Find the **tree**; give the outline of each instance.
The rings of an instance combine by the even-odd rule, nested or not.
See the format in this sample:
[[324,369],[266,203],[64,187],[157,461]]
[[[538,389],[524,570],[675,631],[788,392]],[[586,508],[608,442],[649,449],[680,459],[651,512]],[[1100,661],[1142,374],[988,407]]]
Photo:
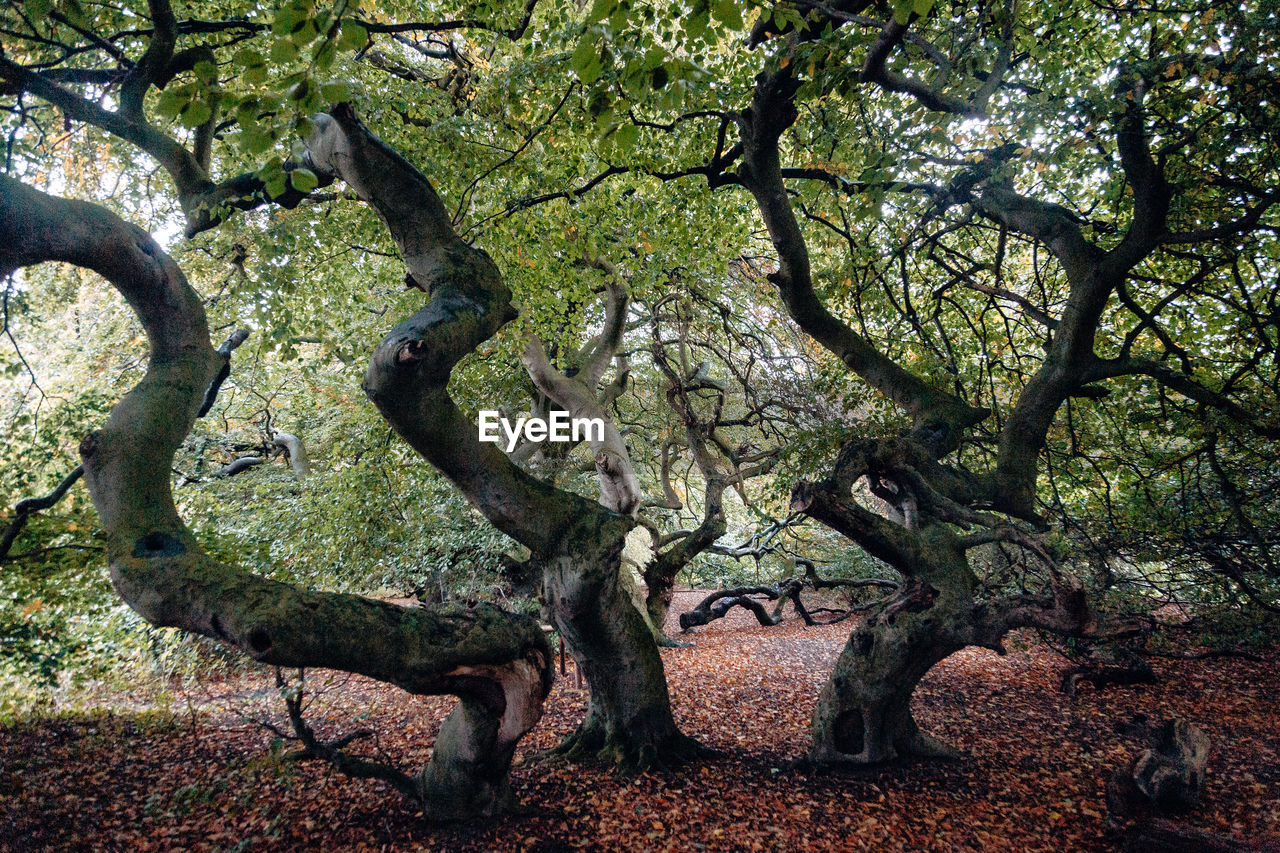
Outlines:
[[[720,3],[668,10],[611,0],[474,10],[414,6],[394,14],[289,2],[272,11],[193,5],[182,18],[163,0],[48,14],[8,8],[0,76],[9,108],[10,172],[62,194],[68,173],[49,157],[50,127],[75,130],[72,152],[104,151],[93,178],[134,176],[137,152],[153,157],[170,179],[184,233],[211,257],[231,258],[239,300],[266,318],[282,358],[303,342],[297,316],[316,317],[327,353],[350,362],[387,311],[420,307],[377,345],[364,386],[386,420],[500,531],[527,549],[548,613],[578,658],[592,691],[588,717],[565,750],[639,767],[684,759],[697,750],[675,727],[655,640],[623,588],[619,557],[636,515],[656,532],[646,611],[663,617],[674,577],[695,555],[721,550],[728,517],[722,497],[756,474],[759,491],[795,476],[789,507],[840,533],[901,577],[856,626],[815,713],[813,756],[820,761],[877,762],[903,753],[952,754],[917,728],[909,707],[913,688],[935,663],[969,644],[995,649],[1019,626],[1090,640],[1149,630],[1153,600],[1120,601],[1140,586],[1123,561],[1144,534],[1119,522],[1113,491],[1131,516],[1180,500],[1179,554],[1228,601],[1274,608],[1277,577],[1265,528],[1275,513],[1269,485],[1249,482],[1276,439],[1276,192],[1276,13],[1268,8],[1166,10],[1136,6],[838,2]],[[175,516],[164,473],[217,363],[176,265],[165,259],[163,289],[182,298],[161,320],[178,325],[193,354],[172,364],[191,376],[161,441],[148,442],[146,491],[85,469],[119,563],[148,541],[165,567],[202,559]],[[612,422],[589,463],[595,482],[555,483],[548,453],[526,446],[511,456],[478,439],[470,412],[492,392],[522,400],[524,378],[492,365],[523,354],[538,410],[590,413]],[[9,267],[62,257],[99,269],[160,251],[131,231],[120,258],[75,229],[39,248],[28,207],[125,234],[105,210],[56,202],[8,180]],[[790,355],[751,328],[783,315],[806,334],[805,420],[715,348],[745,350],[768,362],[762,382],[786,384]],[[212,619],[220,589],[181,623],[271,660],[293,626]],[[673,505],[669,465],[681,446],[698,472],[701,518],[668,530],[642,512]],[[643,451],[627,443],[627,373],[667,398],[670,410],[640,420],[677,433]],[[348,279],[387,273],[403,259],[409,290],[353,320]],[[319,244],[354,266],[300,288],[293,261]],[[163,509],[163,529],[115,528],[115,503]],[[110,201],[131,217],[144,209],[145,181],[132,181]],[[149,617],[151,602],[145,577],[123,593]],[[705,347],[705,371],[677,353]],[[271,585],[282,602],[304,594]],[[334,597],[335,609],[373,607]]]
[[[1104,400],[1109,380],[1142,376],[1162,402],[1169,391],[1257,436],[1274,439],[1274,375],[1257,367],[1276,347],[1264,313],[1247,297],[1231,309],[1246,338],[1238,348],[1214,348],[1234,367],[1206,377],[1159,315],[1194,310],[1213,296],[1205,281],[1235,279],[1245,293],[1258,294],[1275,257],[1274,147],[1265,142],[1275,124],[1272,11],[1199,9],[1171,34],[1156,11],[1113,7],[1045,13],[1006,5],[858,4],[783,4],[756,19],[748,41],[771,49],[739,110],[725,105],[722,91],[681,111],[639,84],[609,106],[612,114],[653,114],[633,125],[673,138],[672,158],[689,157],[712,125],[715,149],[696,166],[635,167],[666,180],[703,177],[710,188],[741,187],[753,197],[778,259],[769,277],[794,322],[905,416],[905,424],[856,426],[823,479],[797,483],[791,506],[838,531],[903,575],[899,590],[857,625],[814,714],[814,759],[874,763],[900,754],[953,755],[917,728],[909,706],[914,686],[934,664],[969,644],[1003,651],[1002,639],[1012,628],[1029,627],[1080,637],[1116,636],[1140,630],[1140,623],[1101,615],[1088,604],[1086,575],[1073,573],[1049,540],[1037,488],[1051,431],[1070,400]],[[624,4],[601,3],[593,11],[605,69],[584,63],[579,73],[605,90],[639,75],[650,43],[642,13]],[[827,305],[849,297],[832,287],[823,299],[802,216],[846,244],[851,277],[885,289],[884,305],[853,290],[854,325]],[[982,584],[968,552],[995,543],[1021,550],[1020,590]],[[717,43],[704,13],[676,33],[692,56],[712,62]],[[984,294],[1006,324],[1001,333],[975,322],[966,303],[946,292],[958,286]],[[961,358],[972,351],[1015,358],[996,386],[996,369],[968,370]],[[866,316],[873,310],[911,333],[911,347],[876,340],[887,321]],[[1257,134],[1244,152],[1220,147],[1230,122]],[[1019,262],[1036,270],[1032,296],[1010,287]],[[888,503],[894,520],[869,508],[855,490]],[[1213,337],[1181,323],[1184,340],[1203,346]],[[917,280],[938,275],[947,283],[922,296]],[[816,197],[793,183],[826,185],[837,197]],[[1069,31],[1074,46],[1045,47],[1050,35]],[[938,369],[908,369],[924,349]],[[737,12],[716,7],[715,14],[732,30]],[[856,180],[846,176],[848,160],[867,164]],[[1237,213],[1205,218],[1228,200]],[[1242,282],[1241,258],[1254,266]]]
[[[426,306],[391,332],[374,353],[363,387],[389,423],[418,451],[465,493],[495,526],[529,548],[543,571],[543,595],[559,628],[582,665],[593,694],[588,717],[566,751],[605,755],[624,766],[643,766],[684,756],[694,746],[675,729],[660,658],[645,625],[616,582],[623,540],[631,525],[625,514],[633,508],[622,458],[606,448],[596,453],[606,505],[598,506],[533,478],[512,463],[495,445],[480,442],[475,424],[458,410],[446,390],[451,367],[516,316],[508,291],[489,257],[456,237],[442,204],[428,181],[366,131],[348,106],[316,117],[316,132],[307,142],[308,161],[322,173],[341,178],[387,224],[416,282],[432,296]],[[533,373],[552,388],[548,375]]]
[[[1158,54],[1135,67],[1120,67],[1115,88],[1121,106],[1100,121],[1111,124],[1115,155],[1110,161],[1132,194],[1127,222],[1117,222],[1122,238],[1107,245],[1084,237],[1076,213],[1016,191],[1007,172],[992,179],[982,174],[1003,152],[992,150],[969,172],[952,181],[942,204],[967,204],[973,215],[1048,250],[1061,268],[1067,291],[1039,365],[1020,390],[999,433],[993,466],[960,484],[934,460],[958,448],[957,438],[984,414],[887,373],[885,364],[857,356],[858,341],[831,327],[806,282],[805,260],[787,211],[775,209],[779,174],[773,125],[786,122],[790,74],[773,75],[758,86],[753,107],[754,126],[744,132],[744,157],[756,183],[749,183],[778,246],[782,264],[776,280],[793,316],[869,382],[897,398],[916,424],[905,454],[891,442],[850,443],[827,480],[812,491],[799,489],[796,502],[869,549],[878,549],[918,587],[856,629],[815,717],[815,752],[820,758],[850,755],[873,760],[898,751],[928,750],[911,721],[904,690],[931,661],[966,643],[1000,648],[1000,639],[1009,628],[1028,625],[1084,636],[1122,630],[1090,614],[1078,582],[1060,575],[1055,559],[1003,520],[974,512],[984,506],[1042,527],[1035,505],[1038,460],[1058,411],[1072,396],[1092,394],[1097,382],[1123,375],[1144,374],[1195,401],[1232,414],[1268,432],[1230,398],[1154,361],[1131,356],[1132,335],[1116,356],[1098,355],[1099,322],[1113,294],[1124,293],[1129,277],[1164,246],[1210,244],[1224,236],[1250,232],[1272,203],[1265,191],[1247,185],[1242,192],[1261,197],[1243,216],[1199,231],[1178,232],[1168,219],[1178,191],[1170,180],[1171,163],[1194,137],[1152,150],[1159,107],[1147,107],[1175,60]],[[961,555],[976,544],[1009,540],[1040,556],[1048,571],[1051,596],[1007,596],[985,601],[973,598],[974,579]],[[862,77],[890,89],[905,89],[932,109],[971,115],[979,110],[1015,46],[1014,21],[1005,19],[995,64],[971,101],[947,101],[932,90],[917,91],[899,83],[884,63],[908,28],[896,18],[885,23],[863,66]],[[915,533],[891,529],[851,507],[844,498],[854,478],[874,476],[904,511],[916,513]],[[988,530],[958,538],[946,524],[979,524]],[[1122,296],[1141,324],[1157,325],[1149,313]],[[914,624],[894,611],[922,609]],[[1218,56],[1179,57],[1212,65]],[[1175,285],[1161,299],[1167,305],[1179,296]],[[1275,168],[1265,161],[1249,167]],[[894,656],[888,664],[874,654]]]
[[[88,26],[55,18],[52,40],[39,35],[44,25],[23,17],[27,66],[4,56],[0,69],[9,91],[33,96],[156,157],[175,184],[189,236],[217,226],[235,209],[251,210],[265,203],[293,207],[318,186],[339,178],[382,219],[409,269],[409,281],[432,296],[426,307],[400,325],[377,349],[365,380],[365,390],[391,424],[458,487],[496,527],[528,547],[542,572],[544,593],[552,618],[583,664],[592,692],[591,712],[568,751],[608,757],[629,768],[683,759],[697,748],[675,728],[657,647],[616,580],[623,537],[632,524],[621,504],[606,509],[526,475],[493,446],[479,442],[474,423],[460,412],[445,389],[454,365],[516,316],[508,289],[490,257],[461,240],[430,181],[369,132],[346,106],[310,118],[303,114],[323,101],[309,74],[331,63],[339,46],[360,47],[376,27],[312,9],[281,8],[270,26],[231,17],[219,22],[178,21],[167,1],[148,6],[153,30],[127,39],[142,51],[136,60],[86,32],[122,26],[113,11]],[[145,484],[133,481],[134,473],[104,476],[87,463],[91,492],[113,540],[112,562],[145,558],[160,561],[152,574],[135,577],[117,569],[115,579],[124,599],[151,621],[208,634],[271,663],[357,667],[352,648],[330,656],[314,620],[297,622],[312,600],[288,587],[270,586],[271,593],[293,609],[263,611],[267,593],[243,574],[224,575],[229,591],[216,584],[186,608],[153,602],[154,589],[168,589],[172,570],[189,574],[202,557],[174,512],[164,463],[190,427],[185,396],[174,395],[173,409],[155,407],[172,418],[163,435],[150,435],[155,425],[126,423],[119,437],[103,435],[81,448],[92,457],[106,441],[111,454],[151,472]],[[298,45],[311,45],[311,60],[290,89],[294,129],[309,131],[303,159],[264,166],[217,183],[210,178],[221,113],[237,100],[216,78],[217,35],[231,32],[233,45],[256,35],[275,34],[274,50],[286,65],[298,59]],[[535,722],[549,664],[544,646],[525,622],[486,615],[482,622],[517,626],[493,648],[461,641],[453,662],[474,666],[536,658],[520,703],[488,688],[459,686],[447,665],[431,680],[409,680],[410,689],[483,693],[487,707],[464,701],[457,725],[489,732],[505,711],[519,721],[503,724],[493,763],[503,778],[515,740]],[[49,223],[62,208],[9,180],[6,226],[15,239],[6,269],[63,258],[101,270],[128,296],[132,269],[116,270],[97,254],[110,254],[111,239],[141,240],[102,210],[74,209],[86,225],[105,233],[39,245]],[[134,306],[149,330],[152,346],[196,379],[214,362],[195,341],[203,330],[202,309],[173,263],[165,261],[164,291],[181,292],[182,300],[157,320],[144,302]],[[240,145],[251,152],[261,144],[255,128],[283,98],[239,97]],[[46,69],[81,53],[58,39],[85,43],[115,68]],[[161,89],[155,108],[193,130],[188,144],[151,123],[147,97]],[[117,532],[113,504],[146,508],[164,518],[144,532],[131,508],[127,523]],[[355,598],[321,598],[338,610],[374,608],[365,618],[400,619],[399,613]],[[62,85],[120,87],[115,111]],[[396,669],[371,648],[356,670],[387,678]],[[488,772],[487,802],[472,811],[498,810],[505,803],[494,772]],[[441,740],[441,755],[480,748],[461,733]],[[241,47],[234,62],[250,71],[261,66],[262,54]],[[398,636],[392,629],[350,631],[342,642],[355,647],[360,636]],[[452,30],[455,24],[412,24],[384,31]],[[289,647],[300,629],[318,649]],[[178,75],[194,76],[194,84],[169,88]],[[40,204],[50,210],[48,222],[31,216]],[[149,451],[129,462],[126,446]],[[163,254],[146,240],[142,254]],[[130,535],[155,549],[125,542]]]
[[[723,497],[733,487],[746,502],[746,481],[768,474],[777,462],[778,447],[759,447],[754,440],[783,439],[781,420],[796,408],[792,402],[774,395],[774,388],[760,387],[768,372],[757,369],[758,362],[771,363],[773,353],[763,352],[765,341],[784,351],[766,329],[741,328],[733,319],[730,306],[709,299],[692,286],[687,303],[672,296],[661,299],[649,309],[650,355],[664,381],[666,402],[674,416],[674,434],[661,444],[658,477],[664,498],[652,502],[658,509],[681,510],[685,506],[672,484],[671,471],[680,446],[687,451],[702,480],[701,517],[695,526],[662,532],[655,523],[650,525],[652,558],[641,568],[647,588],[645,603],[652,624],[660,626],[666,623],[677,576],[701,553],[724,551],[717,543],[728,529]],[[700,308],[718,313],[720,328],[695,323]]]
[[[517,740],[535,724],[550,686],[551,653],[536,624],[492,608],[408,609],[356,596],[308,592],[259,578],[208,558],[178,517],[169,482],[172,456],[188,432],[221,365],[209,342],[203,308],[178,267],[150,236],[98,206],[46,196],[6,177],[0,195],[1,269],[7,274],[20,267],[55,260],[92,268],[113,283],[136,310],[152,344],[148,374],[113,410],[107,424],[80,443],[86,478],[105,531],[113,583],[123,599],[155,625],[179,627],[215,638],[264,662],[284,666],[325,666],[368,675],[418,693],[455,693],[462,700],[443,729],[433,761],[417,780],[390,776],[437,817],[496,813],[511,805],[506,776]],[[351,773],[388,777],[385,769],[347,761]]]

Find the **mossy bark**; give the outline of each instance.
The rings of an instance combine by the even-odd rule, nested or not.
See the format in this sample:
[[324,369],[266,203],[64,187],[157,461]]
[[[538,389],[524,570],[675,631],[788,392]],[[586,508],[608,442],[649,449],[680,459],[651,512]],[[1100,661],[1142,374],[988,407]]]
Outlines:
[[550,613],[591,688],[586,719],[556,752],[569,759],[596,759],[611,763],[624,773],[678,764],[695,757],[701,751],[696,741],[681,734],[674,720],[661,657],[649,628],[619,579],[621,551],[629,523],[621,518],[611,524],[585,523],[567,538],[565,547],[545,561],[543,595]]
[[921,731],[911,711],[911,697],[922,678],[939,662],[970,643],[975,579],[953,534],[938,525],[920,532],[929,560],[913,567],[916,571],[894,596],[869,612],[851,634],[821,695],[813,715],[811,758],[818,763],[877,764],[900,756],[957,757],[959,753]]

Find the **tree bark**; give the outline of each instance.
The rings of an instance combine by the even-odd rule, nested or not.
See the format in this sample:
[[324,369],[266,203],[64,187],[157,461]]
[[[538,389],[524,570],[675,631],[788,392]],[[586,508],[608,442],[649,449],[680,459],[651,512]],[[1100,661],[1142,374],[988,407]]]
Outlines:
[[670,709],[670,701],[662,661],[650,629],[618,579],[621,551],[627,527],[619,518],[609,528],[585,523],[567,534],[565,548],[544,563],[543,595],[573,656],[591,689],[586,720],[555,752],[568,759],[598,759],[616,764],[623,772],[675,765],[700,755],[701,747],[678,730]]
[[1208,737],[1199,729],[1185,720],[1173,720],[1162,727],[1152,745],[1137,758],[1130,771],[1137,789],[1160,808],[1177,811],[1189,809],[1198,804],[1202,793],[1209,752]]

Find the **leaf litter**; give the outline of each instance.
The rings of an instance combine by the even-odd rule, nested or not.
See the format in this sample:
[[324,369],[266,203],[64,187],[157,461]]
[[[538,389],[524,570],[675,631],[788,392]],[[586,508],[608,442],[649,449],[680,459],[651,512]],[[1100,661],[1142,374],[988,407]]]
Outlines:
[[[571,731],[584,715],[588,692],[559,677],[540,724],[521,744],[511,778],[523,811],[507,818],[456,826],[425,825],[409,803],[382,783],[347,779],[321,763],[283,760],[290,746],[258,723],[264,720],[283,727],[283,705],[266,670],[174,689],[166,710],[108,711],[31,720],[0,729],[0,850],[241,851],[345,850],[358,851],[907,851],[924,850],[1023,851],[1108,850],[1104,781],[1145,746],[1133,721],[1184,717],[1208,732],[1213,744],[1203,804],[1184,821],[1240,840],[1280,836],[1280,663],[1274,651],[1259,662],[1228,658],[1156,661],[1159,683],[1062,694],[1057,690],[1062,660],[1029,639],[1005,657],[972,648],[952,656],[925,677],[913,704],[921,727],[964,750],[962,762],[898,763],[868,769],[818,770],[804,762],[813,705],[850,630],[850,623],[807,628],[796,618],[766,629],[741,610],[690,635],[695,646],[662,651],[677,721],[718,756],[671,771],[618,779],[603,767],[567,765],[541,755]],[[455,701],[449,697],[413,697],[387,685],[343,674],[307,672],[307,686],[316,691],[307,719],[327,738],[368,727],[375,734],[352,748],[415,771],[425,765],[438,728]],[[673,613],[692,607],[702,593],[678,593]]]

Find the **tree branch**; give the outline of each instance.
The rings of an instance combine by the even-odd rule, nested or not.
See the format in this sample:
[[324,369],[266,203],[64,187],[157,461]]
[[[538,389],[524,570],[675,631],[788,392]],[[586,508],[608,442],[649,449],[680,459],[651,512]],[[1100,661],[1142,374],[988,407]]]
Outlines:
[[33,513],[47,509],[57,504],[74,484],[80,479],[84,472],[83,465],[77,465],[51,492],[44,496],[36,498],[26,498],[18,502],[14,508],[14,513],[0,541],[0,561],[7,559],[10,549]]
[[958,439],[959,431],[984,419],[989,411],[972,407],[925,382],[882,354],[875,346],[829,312],[814,290],[807,246],[788,197],[780,164],[779,137],[797,118],[794,96],[800,84],[784,70],[758,76],[751,108],[743,111],[739,123],[744,164],[739,177],[754,197],[779,258],[779,269],[768,277],[777,286],[788,312],[801,328],[869,384],[908,413],[919,426],[936,420],[947,424]]
[[363,383],[367,394],[396,430],[463,492],[496,527],[541,554],[560,542],[565,528],[593,515],[590,502],[531,477],[511,462],[496,444],[479,441],[476,424],[460,412],[446,389],[452,367],[516,316],[509,292],[490,256],[459,239],[444,206],[428,179],[364,128],[349,105],[314,118],[315,132],[307,141],[308,157],[315,168],[341,179],[381,218],[396,242],[414,280],[432,296],[424,308],[395,328],[376,349]]

